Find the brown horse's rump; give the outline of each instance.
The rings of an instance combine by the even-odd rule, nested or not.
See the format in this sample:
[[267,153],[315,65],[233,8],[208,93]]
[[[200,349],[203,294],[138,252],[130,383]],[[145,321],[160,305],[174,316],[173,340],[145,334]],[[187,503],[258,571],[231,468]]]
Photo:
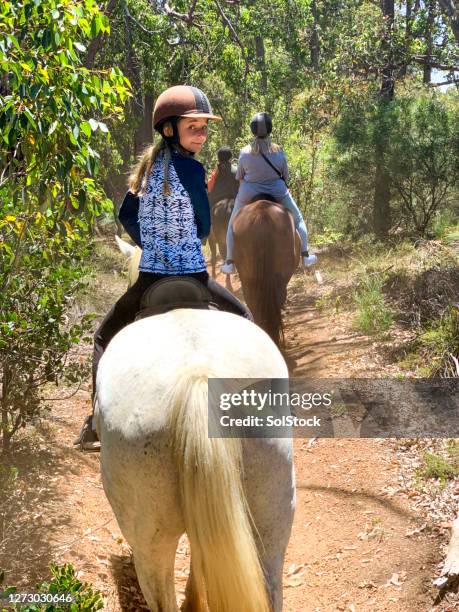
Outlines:
[[281,309],[286,299],[287,284],[299,262],[300,247],[291,213],[282,205],[264,199],[242,207],[233,220],[234,248],[234,260],[238,270],[246,302],[254,316],[255,322],[263,328],[278,346],[283,336]]

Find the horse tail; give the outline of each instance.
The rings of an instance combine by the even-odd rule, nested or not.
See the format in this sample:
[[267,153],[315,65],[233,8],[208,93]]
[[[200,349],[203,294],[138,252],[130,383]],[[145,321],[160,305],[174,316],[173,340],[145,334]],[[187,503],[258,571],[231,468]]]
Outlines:
[[265,207],[260,210],[255,210],[251,221],[250,244],[244,248],[250,249],[250,255],[246,258],[250,263],[251,269],[250,273],[249,290],[252,295],[253,305],[253,312],[255,319],[268,334],[278,347],[284,339],[284,334],[281,309],[286,297],[282,295],[282,287],[286,281],[274,272],[278,266],[276,259],[279,255],[273,245],[273,236],[279,233],[279,228],[275,221],[269,213],[269,208]]
[[276,264],[275,260],[276,254],[274,249],[267,246],[267,242],[263,236],[261,241],[264,246],[256,244],[256,240],[253,245],[254,254],[259,254],[256,263],[256,276],[254,287],[256,294],[260,296],[257,308],[259,313],[260,321],[263,321],[263,327],[278,347],[284,340],[284,331],[282,317],[282,297],[280,293],[282,285],[282,278],[273,273]]
[[242,462],[242,450],[240,439],[208,438],[208,380],[209,372],[207,366],[191,366],[174,381],[173,390],[169,399],[172,446],[179,476],[181,502],[185,525],[191,548],[193,589],[196,599],[196,610],[214,610],[220,612],[268,612],[270,608],[262,569],[252,531],[250,513],[243,489],[241,476]]

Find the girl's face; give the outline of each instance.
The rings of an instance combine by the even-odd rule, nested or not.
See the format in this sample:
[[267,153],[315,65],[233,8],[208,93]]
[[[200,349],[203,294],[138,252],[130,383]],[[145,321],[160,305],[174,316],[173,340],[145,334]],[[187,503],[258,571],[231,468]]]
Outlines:
[[180,144],[185,149],[193,153],[199,153],[207,139],[208,129],[208,119],[202,118],[184,117],[179,120],[177,126]]

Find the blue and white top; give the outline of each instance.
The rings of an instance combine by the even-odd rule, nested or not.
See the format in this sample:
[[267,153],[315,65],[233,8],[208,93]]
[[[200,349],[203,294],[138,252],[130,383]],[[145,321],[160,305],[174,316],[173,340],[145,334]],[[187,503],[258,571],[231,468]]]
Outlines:
[[140,195],[139,218],[141,240],[143,249],[139,267],[140,271],[152,273],[169,274],[186,274],[206,271],[206,265],[202,250],[201,242],[198,237],[194,211],[190,196],[185,189],[179,179],[173,163],[169,160],[169,183],[171,195],[163,194],[164,172],[164,160],[163,155],[159,155],[153,164],[144,195]]
[[139,197],[128,191],[119,210],[119,218],[128,234],[143,251],[139,267],[140,271],[169,275],[187,274],[205,271],[206,267],[201,245],[201,239],[206,237],[210,230],[210,211],[205,182],[205,172],[201,163],[191,157],[172,151],[171,160],[169,164],[169,184],[171,195],[167,196],[163,194],[164,174],[164,156],[160,153],[153,164],[144,194]]

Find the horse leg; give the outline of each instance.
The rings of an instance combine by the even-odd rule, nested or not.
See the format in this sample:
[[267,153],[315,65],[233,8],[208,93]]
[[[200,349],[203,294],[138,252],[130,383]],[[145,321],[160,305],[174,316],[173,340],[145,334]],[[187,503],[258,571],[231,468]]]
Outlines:
[[[132,549],[137,576],[141,590],[152,612],[178,612],[174,584],[174,562],[178,542],[185,528],[177,494],[178,487],[177,474],[169,448],[168,438],[154,430],[157,425],[153,416],[147,436],[140,431],[137,436],[120,435],[107,427],[113,404],[100,404],[99,424],[102,444],[101,457],[102,478],[104,489],[124,537]],[[99,390],[102,396],[107,388],[110,393],[110,385],[99,382]],[[136,396],[131,405],[142,404],[143,396]]]
[[[227,253],[226,240],[226,228],[222,227],[218,237],[218,243],[220,255],[224,263],[226,260]],[[227,289],[233,293],[233,289],[231,281],[231,275],[227,273],[225,281],[226,290]]]
[[225,285],[228,290],[232,292],[233,292],[233,289],[230,276],[232,275],[228,274],[227,273],[226,278]]
[[193,566],[191,561],[190,571],[188,579],[186,586],[185,595],[185,599],[181,607],[181,612],[207,612],[207,607],[206,602],[202,601],[202,600],[198,593],[198,589],[196,587],[195,579],[193,571]]
[[174,584],[174,563],[178,539],[160,535],[159,533],[151,534],[142,531],[140,540],[133,548],[133,556],[139,585],[148,605],[152,612],[178,612]]
[[[244,455],[244,468],[246,481],[252,484],[246,488],[247,499],[259,537],[259,551],[260,559],[265,575],[266,583],[272,607],[272,612],[282,612],[282,577],[285,554],[291,531],[295,506],[294,473],[292,462],[292,445],[290,439],[282,439],[271,441],[269,445],[263,440],[249,439],[250,445],[246,445]],[[261,464],[269,467],[263,474],[260,468]],[[277,453],[273,451],[273,446],[277,449]],[[268,457],[272,464],[268,463]]]
[[211,233],[208,238],[208,241],[209,247],[211,251],[211,260],[212,278],[216,279],[216,272],[217,250],[217,246],[215,238],[212,232]]

